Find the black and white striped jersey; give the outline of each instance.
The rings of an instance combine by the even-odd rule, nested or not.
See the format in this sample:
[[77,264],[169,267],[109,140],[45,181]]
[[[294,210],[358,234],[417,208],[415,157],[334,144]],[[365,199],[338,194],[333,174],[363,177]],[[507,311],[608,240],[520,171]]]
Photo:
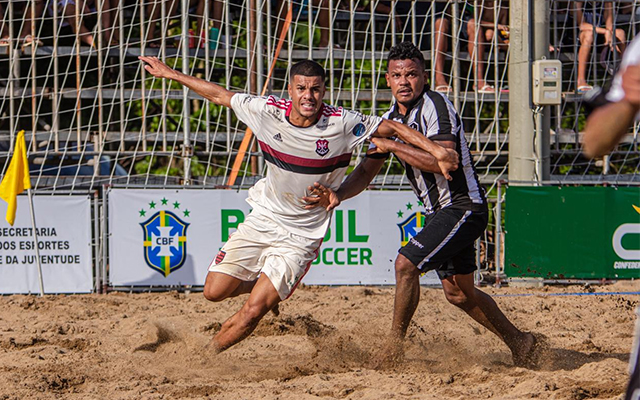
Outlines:
[[406,115],[399,114],[397,102],[382,117],[400,122],[422,133],[432,141],[452,141],[456,143],[460,162],[457,170],[450,173],[453,180],[449,181],[441,174],[426,172],[400,161],[405,168],[407,177],[415,193],[423,203],[427,213],[432,213],[442,208],[449,207],[468,209],[474,211],[480,211],[485,209],[486,205],[484,190],[480,185],[474,168],[472,159],[464,133],[461,120],[452,103],[442,94],[432,91],[426,85],[422,96]]

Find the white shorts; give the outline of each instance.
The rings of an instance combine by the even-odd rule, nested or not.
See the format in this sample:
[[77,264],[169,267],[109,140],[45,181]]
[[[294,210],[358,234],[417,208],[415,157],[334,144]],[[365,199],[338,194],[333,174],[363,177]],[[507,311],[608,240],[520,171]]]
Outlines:
[[282,301],[291,295],[316,258],[323,239],[309,239],[291,233],[267,217],[251,213],[232,235],[209,266],[209,271],[223,273],[245,281],[251,281],[256,279],[260,273],[264,273],[269,279],[277,291]]

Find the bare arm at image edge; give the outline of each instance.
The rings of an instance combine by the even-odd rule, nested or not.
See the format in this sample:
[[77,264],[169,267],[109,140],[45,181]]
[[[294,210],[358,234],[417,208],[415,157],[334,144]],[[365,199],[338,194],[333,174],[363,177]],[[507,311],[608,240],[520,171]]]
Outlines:
[[171,79],[192,90],[204,98],[215,104],[231,108],[231,99],[235,93],[228,90],[214,83],[208,81],[184,74],[176,70],[171,68],[162,62],[156,57],[144,57],[140,56],[139,59],[147,64],[143,65],[147,72],[158,78]]
[[595,110],[588,119],[584,134],[584,139],[583,150],[585,155],[590,158],[603,156],[611,151],[628,131],[640,111],[640,65],[628,66],[622,75],[622,88],[624,91],[624,97],[620,100],[606,105]]

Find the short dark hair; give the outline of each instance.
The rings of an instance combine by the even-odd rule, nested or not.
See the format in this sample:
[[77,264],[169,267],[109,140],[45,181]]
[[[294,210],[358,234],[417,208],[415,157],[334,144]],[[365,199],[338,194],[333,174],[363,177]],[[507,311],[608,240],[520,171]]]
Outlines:
[[425,61],[424,57],[422,53],[413,43],[409,41],[405,41],[394,46],[390,49],[387,60],[388,62],[392,60],[417,60],[421,67],[425,70]]
[[296,63],[291,67],[290,72],[290,79],[297,75],[300,75],[310,77],[321,77],[322,81],[325,82],[326,74],[324,68],[318,63],[312,60],[303,60]]

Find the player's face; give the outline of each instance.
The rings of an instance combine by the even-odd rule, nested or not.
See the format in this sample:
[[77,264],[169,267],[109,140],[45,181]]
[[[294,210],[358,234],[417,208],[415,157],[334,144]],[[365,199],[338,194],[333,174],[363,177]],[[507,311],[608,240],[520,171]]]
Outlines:
[[288,88],[288,92],[292,102],[292,112],[291,119],[295,119],[300,118],[304,120],[311,120],[314,122],[321,107],[323,98],[325,93],[325,87],[324,82],[320,76],[309,76],[295,75],[291,80]]
[[426,80],[426,73],[424,69],[417,60],[411,59],[403,60],[391,60],[388,64],[388,71],[386,75],[387,86],[390,87],[393,95],[402,108],[408,107],[421,96]]

